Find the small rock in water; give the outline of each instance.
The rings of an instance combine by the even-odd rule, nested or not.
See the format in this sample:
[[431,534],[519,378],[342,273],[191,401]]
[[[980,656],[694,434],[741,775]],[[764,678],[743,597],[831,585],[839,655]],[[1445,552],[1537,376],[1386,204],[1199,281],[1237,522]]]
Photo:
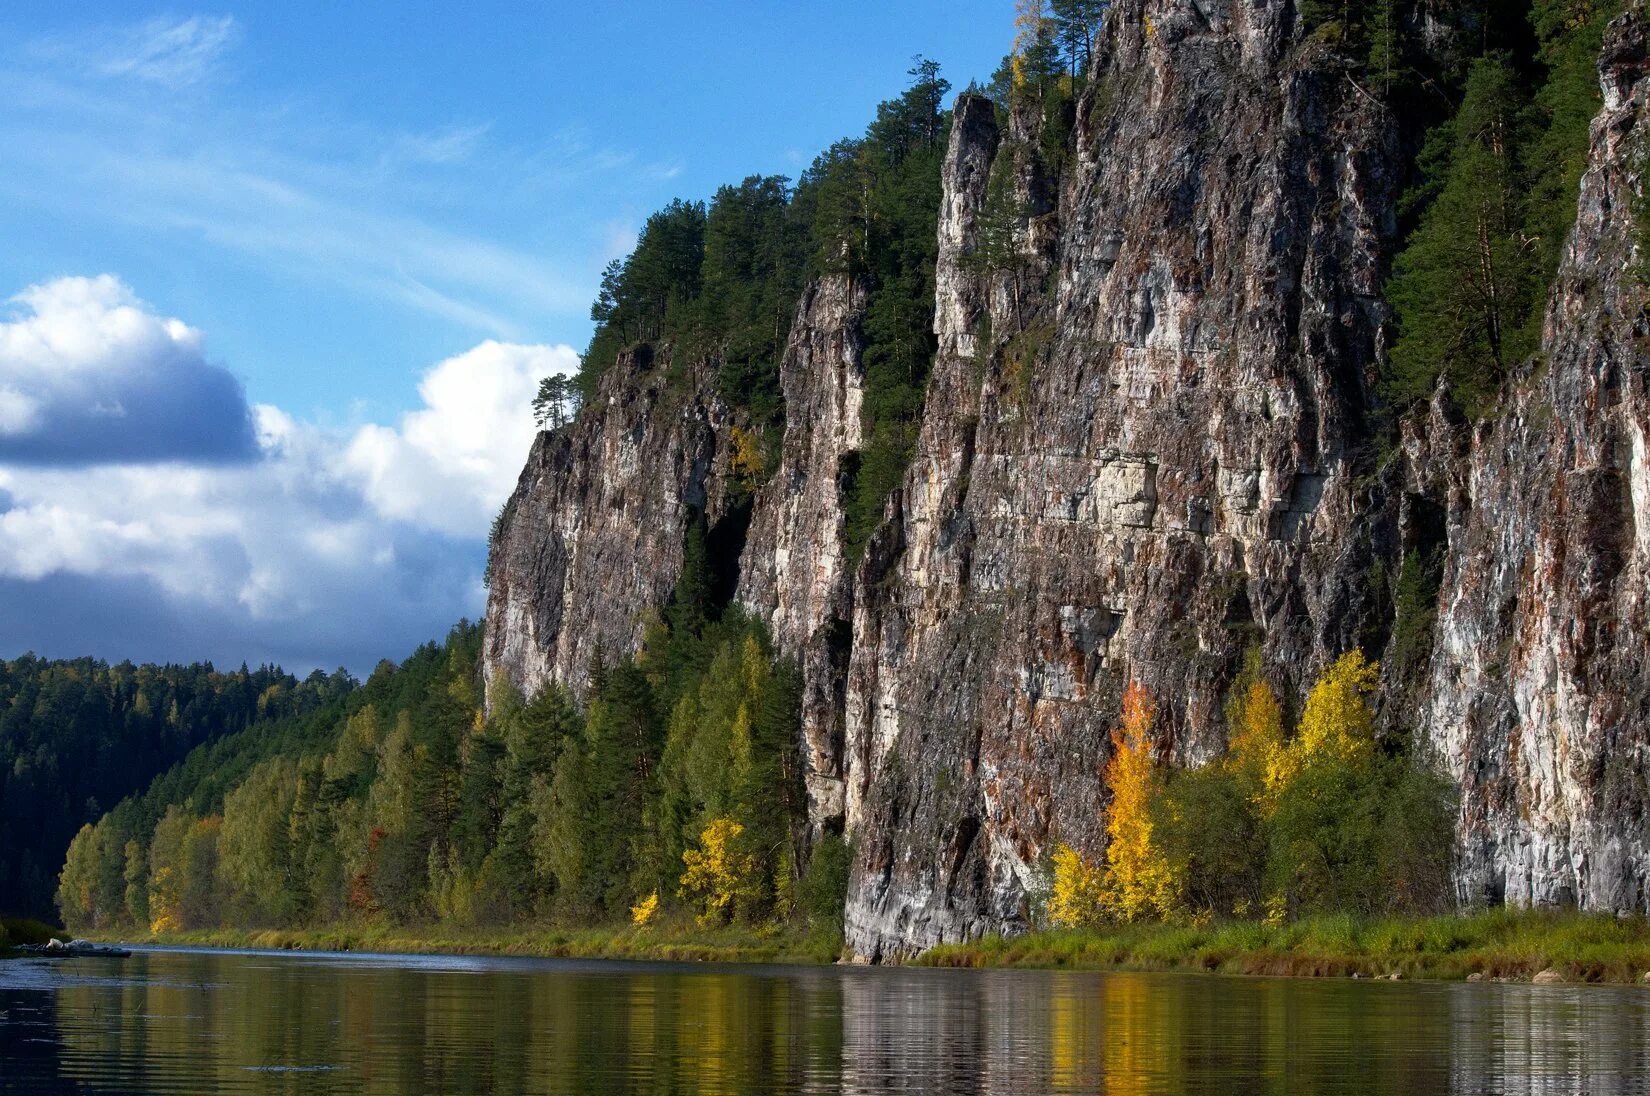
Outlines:
[[1398,981],[1403,979],[1403,974],[1399,971],[1394,971],[1389,974],[1388,979],[1391,981]]
[[1641,982],[1645,983],[1650,984],[1650,971],[1646,971],[1641,977]]
[[[1362,973],[1358,971],[1353,971],[1350,978],[1356,979],[1360,979],[1364,977]],[[1650,977],[1648,974],[1647,977]]]
[[1532,979],[1533,984],[1560,984],[1566,981],[1564,975],[1555,968],[1549,967],[1537,972]]
[[1470,983],[1484,982],[1485,976],[1483,972],[1473,972],[1466,976],[1466,981]]

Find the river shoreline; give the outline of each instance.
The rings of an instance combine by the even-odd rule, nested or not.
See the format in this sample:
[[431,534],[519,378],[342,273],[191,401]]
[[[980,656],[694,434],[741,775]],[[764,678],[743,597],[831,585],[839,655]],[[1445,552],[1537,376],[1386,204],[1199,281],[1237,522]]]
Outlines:
[[[1091,971],[1177,971],[1274,977],[1516,981],[1641,984],[1650,976],[1650,920],[1567,913],[1497,910],[1462,916],[1362,919],[1341,915],[1310,918],[1278,925],[1239,921],[1205,926],[1159,924],[1091,930],[1051,931],[938,946],[901,962],[913,966],[979,969],[1057,969]],[[482,955],[690,962],[827,965],[840,960],[832,937],[776,929],[700,928],[691,925],[494,931],[446,926],[342,927],[327,929],[221,929],[151,935],[87,934],[88,939],[145,945],[432,955]]]

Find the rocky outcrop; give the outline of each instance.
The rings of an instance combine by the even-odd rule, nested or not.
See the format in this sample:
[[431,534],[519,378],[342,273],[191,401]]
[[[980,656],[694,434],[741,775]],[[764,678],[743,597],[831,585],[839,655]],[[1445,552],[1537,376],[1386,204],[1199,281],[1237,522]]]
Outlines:
[[848,275],[832,275],[810,286],[804,293],[781,364],[781,380],[788,422],[777,472],[758,492],[741,568],[738,601],[767,622],[777,647],[799,661],[803,678],[801,741],[810,818],[817,829],[840,824],[844,808],[843,739],[843,696],[852,596],[852,572],[844,556],[841,490],[845,457],[861,448],[861,410],[864,388],[860,327],[866,303],[864,286]]
[[[1650,862],[1650,468],[1650,377],[1636,203],[1646,139],[1644,27],[1635,15],[1613,26],[1603,65],[1607,107],[1596,123],[1578,220],[1547,318],[1544,351],[1496,421],[1471,429],[1439,403],[1404,423],[1401,455],[1377,465],[1372,388],[1390,323],[1379,290],[1392,253],[1401,156],[1396,121],[1321,42],[1295,25],[1295,4],[1230,0],[1118,0],[1112,6],[1062,170],[1045,163],[1036,117],[1000,116],[985,98],[958,99],[943,176],[935,323],[938,346],[912,462],[859,562],[843,555],[844,462],[861,444],[863,284],[826,276],[803,294],[781,367],[787,421],[776,471],[755,493],[736,594],[803,669],[802,749],[814,832],[846,827],[855,850],[846,918],[850,948],[867,960],[1026,924],[1045,855],[1056,841],[1099,854],[1103,771],[1123,684],[1137,678],[1158,698],[1161,756],[1199,764],[1224,747],[1220,705],[1248,647],[1298,695],[1334,656],[1385,635],[1392,607],[1379,579],[1407,547],[1441,546],[1442,587],[1431,657],[1403,673],[1403,711],[1462,786],[1461,896],[1643,910]],[[486,667],[531,690],[550,680],[581,688],[596,650],[633,651],[648,615],[669,601],[690,522],[739,523],[729,417],[705,374],[671,382],[643,357],[619,363],[576,425],[539,438],[495,546]]]
[[[942,252],[938,359],[917,457],[862,571],[849,690],[850,819],[858,851],[847,917],[850,947],[870,957],[1023,925],[1043,854],[1056,839],[1099,852],[1100,778],[1122,683],[1136,677],[1161,698],[1165,753],[1183,762],[1207,758],[1223,746],[1218,704],[1247,644],[1259,642],[1269,663],[1301,680],[1355,642],[1369,557],[1368,504],[1359,498],[1357,441],[1382,313],[1377,297],[1394,187],[1386,119],[1335,70],[1290,45],[1288,7],[1137,2],[1117,5],[1076,140],[1078,162],[1059,198],[1056,268],[1046,300],[1019,323],[968,264]],[[969,146],[990,143],[959,118],[946,183],[954,197],[976,193]],[[947,253],[969,248],[968,200],[948,203],[940,237]],[[973,346],[977,309],[988,310],[995,346]]]
[[688,524],[699,519],[713,526],[728,512],[727,448],[728,412],[715,396],[709,368],[691,369],[673,378],[666,359],[643,347],[624,356],[604,377],[599,394],[572,425],[539,434],[494,539],[485,634],[484,671],[489,682],[499,675],[530,696],[552,682],[582,695],[596,654],[626,658],[638,647],[650,615],[667,603],[680,574]]
[[[1650,131],[1644,20],[1635,13],[1612,25],[1600,69],[1606,105],[1594,124],[1576,221],[1546,313],[1542,353],[1500,417],[1452,445],[1436,445],[1422,432],[1410,438],[1416,482],[1427,490],[1438,450],[1465,448],[1465,463],[1444,482],[1449,544],[1426,701],[1418,724],[1462,789],[1460,885],[1462,899],[1643,911],[1650,896],[1650,462],[1650,323],[1637,218]],[[1432,435],[1450,437],[1448,426],[1433,426]]]

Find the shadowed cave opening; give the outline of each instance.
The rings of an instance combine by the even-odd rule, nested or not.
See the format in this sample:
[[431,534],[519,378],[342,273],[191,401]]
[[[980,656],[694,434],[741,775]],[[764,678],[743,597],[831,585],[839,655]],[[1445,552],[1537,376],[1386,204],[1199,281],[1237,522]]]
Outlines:
[[753,511],[753,498],[748,497],[730,504],[721,518],[709,527],[705,534],[706,560],[710,615],[718,617],[734,599],[740,579],[740,565]]

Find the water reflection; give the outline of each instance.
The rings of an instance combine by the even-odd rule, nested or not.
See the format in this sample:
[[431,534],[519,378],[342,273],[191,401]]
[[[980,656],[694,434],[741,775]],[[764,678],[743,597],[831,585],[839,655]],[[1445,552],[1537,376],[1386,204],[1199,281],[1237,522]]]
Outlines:
[[710,967],[503,960],[330,957],[210,952],[147,952],[126,960],[0,963],[0,1091],[262,1092],[943,1093],[1367,1092],[1650,1093],[1650,994],[1636,989],[1290,981],[1167,975]]

